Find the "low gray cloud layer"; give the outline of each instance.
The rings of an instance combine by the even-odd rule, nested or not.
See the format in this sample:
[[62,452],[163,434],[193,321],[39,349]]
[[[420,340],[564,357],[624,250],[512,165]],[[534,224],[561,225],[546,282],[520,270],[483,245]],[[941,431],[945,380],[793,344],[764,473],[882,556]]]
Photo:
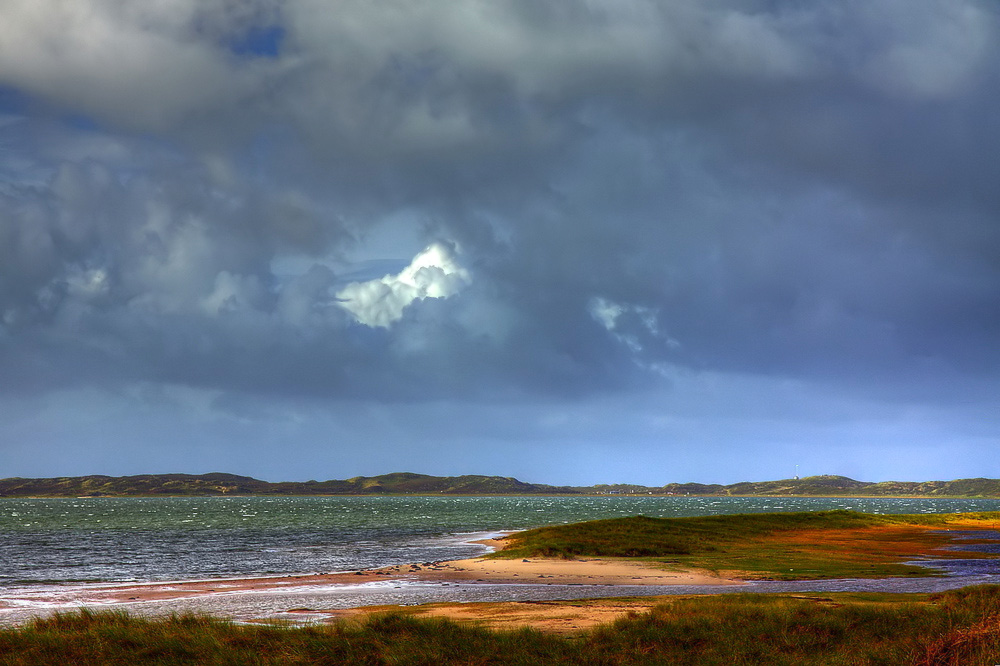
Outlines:
[[[287,417],[297,404],[496,405],[558,411],[601,399],[610,421],[660,416],[715,424],[722,449],[759,450],[794,437],[729,414],[717,401],[734,397],[729,387],[792,382],[815,395],[852,396],[873,425],[860,440],[884,437],[885,411],[904,404],[923,415],[950,406],[975,412],[962,446],[997,444],[997,423],[982,419],[1000,381],[1000,121],[1000,14],[992,3],[974,0],[838,0],[832,3],[619,0],[599,2],[365,2],[180,0],[147,2],[9,0],[0,12],[0,401],[20,420],[43,403],[97,389],[134,406],[136,387],[217,395],[205,418],[245,418],[257,400],[273,401]],[[653,428],[608,446],[678,449],[697,438],[688,426],[664,433]],[[826,461],[829,450],[811,428],[826,418],[815,404],[808,414],[784,415],[801,428],[801,446]],[[210,446],[231,452],[241,436],[221,428]],[[452,416],[471,440],[490,421]],[[559,441],[571,435],[529,429],[511,438]],[[325,426],[310,406],[310,426],[295,432],[304,441]],[[173,410],[155,390],[139,402]],[[694,384],[701,408],[682,403]],[[647,404],[637,413],[609,404]],[[52,457],[68,437],[52,436]]]

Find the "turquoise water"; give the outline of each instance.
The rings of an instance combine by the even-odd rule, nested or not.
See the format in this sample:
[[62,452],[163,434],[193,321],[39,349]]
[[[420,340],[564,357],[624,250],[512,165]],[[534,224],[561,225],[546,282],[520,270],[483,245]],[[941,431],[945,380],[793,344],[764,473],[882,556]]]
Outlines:
[[0,499],[0,588],[102,581],[145,581],[342,571],[392,564],[468,557],[482,552],[482,547],[468,543],[474,534],[601,518],[641,514],[660,517],[762,512],[849,509],[875,513],[931,513],[1000,510],[1000,500],[804,498],[711,498],[610,496],[606,497],[305,497]]

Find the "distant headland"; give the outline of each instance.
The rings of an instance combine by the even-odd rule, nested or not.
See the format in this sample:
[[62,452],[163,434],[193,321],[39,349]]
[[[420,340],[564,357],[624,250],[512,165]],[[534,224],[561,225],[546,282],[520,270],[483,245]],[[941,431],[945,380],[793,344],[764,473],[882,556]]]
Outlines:
[[862,482],[844,476],[826,475],[761,482],[743,482],[727,485],[691,483],[670,483],[659,487],[628,484],[601,484],[590,486],[560,486],[526,483],[511,477],[474,475],[452,476],[436,476],[403,472],[370,477],[359,476],[343,480],[267,482],[255,478],[224,473],[192,474],[148,474],[116,477],[102,475],[44,478],[0,478],[0,497],[89,497],[160,496],[244,496],[258,495],[281,496],[326,495],[643,495],[666,496],[820,496],[883,497],[1000,497],[1000,480],[983,478],[916,482]]

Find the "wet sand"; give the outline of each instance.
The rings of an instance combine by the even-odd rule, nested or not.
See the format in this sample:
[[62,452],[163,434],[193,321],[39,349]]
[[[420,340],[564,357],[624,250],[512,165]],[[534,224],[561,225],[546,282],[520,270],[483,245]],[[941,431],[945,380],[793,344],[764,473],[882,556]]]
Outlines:
[[[49,600],[53,606],[83,605],[109,605],[186,599],[209,595],[276,592],[331,586],[355,586],[378,581],[414,581],[466,583],[573,585],[702,585],[739,584],[739,581],[723,579],[701,573],[682,571],[670,571],[641,563],[591,558],[572,560],[550,559],[512,560],[473,558],[469,559],[394,566],[358,572],[167,582],[83,585],[74,588],[73,599],[67,599],[67,589],[52,585],[50,594],[37,588],[30,591],[31,605],[42,606]],[[16,600],[16,594],[4,606],[11,607]]]

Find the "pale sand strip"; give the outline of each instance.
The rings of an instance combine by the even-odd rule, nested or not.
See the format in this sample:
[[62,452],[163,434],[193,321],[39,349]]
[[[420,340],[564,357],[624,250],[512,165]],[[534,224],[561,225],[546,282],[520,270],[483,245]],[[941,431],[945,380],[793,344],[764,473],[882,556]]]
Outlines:
[[274,577],[246,578],[111,585],[82,586],[69,590],[53,587],[50,594],[33,591],[29,599],[35,604],[50,602],[54,604],[109,604],[189,598],[222,593],[228,594],[331,585],[358,585],[378,580],[414,580],[444,582],[465,582],[579,585],[725,585],[742,583],[697,572],[666,570],[646,563],[590,558],[571,560],[534,558],[530,560],[472,559],[396,566],[348,573],[317,574]]
[[599,558],[557,559],[542,558],[520,559],[498,559],[472,558],[426,565],[403,565],[379,570],[379,574],[408,579],[463,582],[516,583],[578,585],[729,585],[742,584],[742,581],[721,578],[707,573],[684,570],[668,570],[651,563]]

